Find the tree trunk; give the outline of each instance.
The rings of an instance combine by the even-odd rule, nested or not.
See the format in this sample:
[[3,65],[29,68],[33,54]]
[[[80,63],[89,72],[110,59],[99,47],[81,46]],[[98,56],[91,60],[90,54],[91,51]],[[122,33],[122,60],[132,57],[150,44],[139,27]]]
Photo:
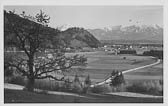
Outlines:
[[28,91],[34,91],[34,87],[35,79],[32,77],[28,77],[27,88]]
[[28,91],[33,91],[34,90],[34,86],[35,80],[33,70],[33,62],[34,64],[33,56],[35,55],[31,54],[33,55],[30,55],[28,63],[29,68],[29,72],[30,72],[29,76],[26,77],[28,78],[27,87]]

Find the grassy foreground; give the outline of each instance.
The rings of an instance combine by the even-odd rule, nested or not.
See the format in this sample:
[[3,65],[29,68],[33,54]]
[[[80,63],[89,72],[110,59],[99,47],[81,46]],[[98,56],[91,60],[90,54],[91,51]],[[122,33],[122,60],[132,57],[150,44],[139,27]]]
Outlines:
[[66,95],[57,95],[47,94],[37,93],[25,91],[13,90],[5,89],[4,92],[4,103],[163,103],[163,99],[161,98],[140,98],[128,97],[124,97],[112,95],[92,95],[90,94],[86,95],[82,95],[86,97],[78,97]]

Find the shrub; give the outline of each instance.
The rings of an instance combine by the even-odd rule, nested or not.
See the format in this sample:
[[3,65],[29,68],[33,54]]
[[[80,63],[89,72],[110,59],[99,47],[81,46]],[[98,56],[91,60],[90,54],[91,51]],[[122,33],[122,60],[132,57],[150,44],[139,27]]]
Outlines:
[[85,82],[84,80],[85,85],[90,85],[91,83],[90,76],[88,75],[85,80]]
[[[118,86],[124,83],[125,83],[124,77],[122,73],[123,72],[113,71],[112,74],[112,76],[114,76],[117,74],[116,78],[115,76],[114,79],[110,82],[112,83],[109,85],[114,86]],[[120,72],[120,76],[119,74]]]
[[85,80],[84,83],[83,93],[87,93],[89,88],[91,84],[90,76],[88,75]]
[[8,67],[4,69],[4,75],[5,77],[9,77],[13,76],[13,71],[12,67]]
[[59,83],[55,81],[43,80],[36,80],[35,82],[35,86],[34,87],[38,89],[47,90],[57,91],[61,88],[60,87]]
[[64,91],[69,92],[73,89],[72,88],[69,78],[64,82],[64,83],[61,90]]
[[126,86],[128,85],[124,84],[120,84],[119,86],[111,86],[112,92],[125,92],[126,90]]
[[146,81],[142,82],[134,83],[126,88],[127,91],[132,92],[144,93],[148,94],[159,95],[163,95],[163,86],[160,82],[160,81],[153,80],[151,81]]
[[26,85],[25,80],[26,79],[22,76],[14,76],[10,79],[9,83],[13,84],[24,85],[22,86]]
[[83,91],[82,84],[81,84],[78,76],[76,74],[73,82],[72,85],[72,92],[77,93],[81,93]]
[[123,57],[124,61],[126,58],[127,57]]

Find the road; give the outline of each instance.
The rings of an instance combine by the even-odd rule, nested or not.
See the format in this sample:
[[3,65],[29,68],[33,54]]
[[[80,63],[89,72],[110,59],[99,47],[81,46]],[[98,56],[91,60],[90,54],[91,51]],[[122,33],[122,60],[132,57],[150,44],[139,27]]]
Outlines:
[[[122,73],[124,74],[129,72],[141,69],[153,66],[158,64],[162,61],[159,59],[158,58],[157,62],[147,65],[142,66],[135,68],[123,71]],[[108,78],[101,82],[91,85],[90,87],[92,87],[105,84],[111,82],[111,78],[112,77]]]

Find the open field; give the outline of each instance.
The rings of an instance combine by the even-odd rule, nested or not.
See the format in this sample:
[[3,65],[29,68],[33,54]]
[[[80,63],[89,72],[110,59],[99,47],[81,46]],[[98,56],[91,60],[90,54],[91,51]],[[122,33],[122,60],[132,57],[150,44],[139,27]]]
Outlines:
[[160,64],[150,67],[142,69],[127,73],[123,76],[125,76],[125,79],[129,80],[133,80],[131,79],[136,80],[162,80],[163,78],[163,63],[160,63]]
[[163,103],[163,98],[148,98],[130,97],[125,97],[114,95],[108,95],[110,94],[104,95],[96,95],[92,94],[86,95],[81,95],[86,97],[79,97],[67,95],[66,96],[62,95],[45,94],[30,92],[17,90],[13,90],[5,89],[4,92],[4,103]]
[[[122,71],[138,67],[154,63],[157,60],[152,57],[148,56],[124,55],[110,55],[107,53],[102,51],[98,51],[96,52],[88,52],[70,53],[65,53],[66,56],[71,56],[77,54],[86,56],[88,60],[87,63],[88,63],[86,67],[83,67],[83,69],[78,71],[78,70],[73,71],[69,73],[67,73],[69,79],[73,80],[76,73],[79,76],[81,81],[84,81],[85,77],[89,74],[92,81],[92,83],[103,81],[105,79],[110,76],[111,72],[114,70]],[[146,68],[139,70],[138,70],[124,74],[125,79],[131,80],[150,79],[162,79],[163,69],[163,65],[161,62],[161,64],[147,68]],[[25,56],[21,51],[20,53],[16,53],[17,56],[21,56],[23,57]],[[60,76],[59,74],[58,77]],[[124,58],[125,56],[125,60]]]
[[[81,77],[81,80],[85,79],[83,78],[82,78],[89,74],[91,78],[93,83],[101,81],[107,78],[111,73],[114,70],[122,71],[138,67],[154,63],[157,60],[152,57],[148,56],[144,56],[126,55],[108,55],[107,53],[103,52],[92,52],[90,53],[79,53],[79,55],[85,55],[88,59],[88,63],[83,72],[78,73],[79,75],[82,74]],[[128,74],[124,74],[125,78],[126,79],[130,80],[141,79],[162,79],[163,69],[163,63],[147,68],[142,69],[127,73]],[[71,55],[74,53],[69,53],[65,55]],[[126,59],[122,59],[125,57],[126,57]],[[72,73],[71,75],[73,76]]]
[[[113,70],[124,71],[126,70],[135,68],[154,63],[157,61],[155,58],[148,56],[125,55],[109,55],[104,52],[92,52],[90,53],[80,53],[80,55],[85,55],[88,59],[87,63],[88,62],[87,66],[79,70],[77,69],[69,73],[66,73],[68,78],[72,81],[74,80],[74,76],[77,74],[78,75],[81,82],[83,82],[88,74],[90,77],[93,85],[94,83],[100,82],[109,77],[111,73]],[[105,103],[154,103],[154,102],[158,103],[162,103],[164,99],[160,98],[150,98],[130,97],[126,97],[110,94],[112,95],[104,94],[98,95],[86,94],[82,94],[82,96],[87,96],[85,97],[78,97],[70,95],[66,96],[62,95],[57,95],[47,94],[35,93],[24,91],[11,90],[5,89],[5,103],[13,103],[11,102],[20,103],[34,103],[32,102],[39,103],[65,103],[63,102],[72,103],[76,102],[87,103],[89,102],[94,103],[98,103],[96,102]],[[148,84],[147,88],[139,88],[135,89],[133,85],[129,88],[129,92],[133,92],[137,93],[137,90],[138,89],[140,90],[138,93],[141,93],[147,94],[149,93],[147,92],[141,92],[141,90],[142,89],[142,90],[146,90],[150,87],[154,90],[158,92],[157,90],[163,87],[161,86],[163,85],[158,85],[158,83],[154,83],[163,80],[163,63],[161,62],[160,64],[146,68],[137,70],[124,74],[124,77],[128,85],[134,84],[138,84],[137,87],[140,84],[145,85],[144,87]],[[35,88],[43,89],[44,90],[60,91],[64,88],[60,88],[64,85],[63,82],[57,82],[53,80],[46,79],[44,80],[36,80],[35,83]],[[72,54],[65,54],[69,56],[71,55],[75,55],[75,53],[70,53]],[[155,95],[152,90],[152,92],[148,94],[154,95]],[[59,78],[62,75],[58,75]],[[163,94],[158,94],[161,95]]]

